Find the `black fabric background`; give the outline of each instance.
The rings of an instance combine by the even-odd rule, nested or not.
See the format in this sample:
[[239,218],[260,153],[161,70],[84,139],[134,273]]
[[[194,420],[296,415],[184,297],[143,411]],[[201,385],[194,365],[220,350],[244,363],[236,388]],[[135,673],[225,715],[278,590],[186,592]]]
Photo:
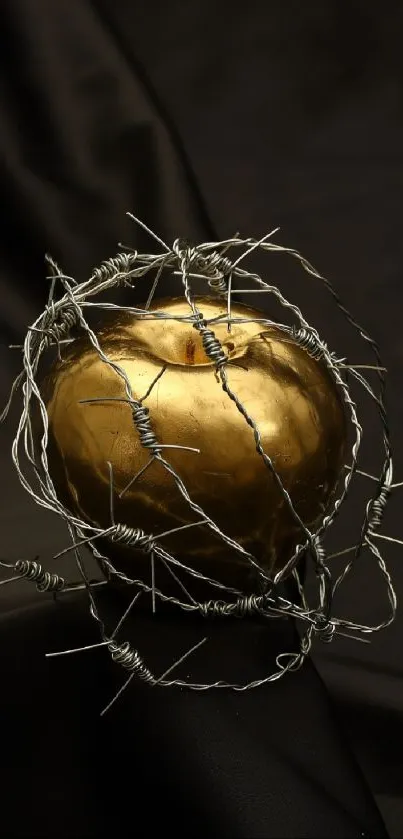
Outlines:
[[[178,234],[197,240],[233,234],[259,235],[280,224],[277,240],[295,246],[331,278],[347,304],[380,343],[389,373],[389,397],[397,479],[403,479],[401,368],[403,349],[401,337],[403,76],[401,3],[342,0],[232,3],[190,2],[109,3],[104,0],[4,0],[1,10],[1,69],[2,89],[0,156],[3,213],[0,231],[1,337],[1,393],[3,401],[21,360],[7,345],[18,342],[45,302],[47,292],[43,256],[48,251],[76,278],[85,278],[93,266],[116,252],[118,240],[149,249],[150,243],[124,215],[130,209],[170,242]],[[240,701],[235,713],[260,717],[266,760],[261,762],[250,732],[236,744],[245,779],[267,774],[265,790],[276,789],[269,759],[279,729],[296,752],[283,755],[288,774],[270,800],[262,787],[243,822],[233,798],[224,828],[207,791],[205,832],[244,835],[359,835],[359,825],[371,835],[381,835],[378,819],[348,750],[352,746],[394,836],[403,836],[403,778],[401,759],[403,741],[402,624],[400,615],[394,626],[365,645],[343,639],[317,649],[314,658],[342,723],[340,731],[327,708],[328,699],[311,665],[290,684]],[[109,783],[117,796],[120,782],[126,794],[117,809],[138,808],[135,791],[115,768],[132,754],[127,743],[128,725],[134,755],[139,720],[129,716],[130,695],[100,733],[97,718],[101,697],[111,694],[106,664],[100,658],[44,669],[43,650],[83,639],[85,632],[79,599],[66,609],[64,630],[59,605],[32,602],[32,589],[26,584],[0,588],[5,721],[10,714],[9,748],[3,752],[4,775],[8,778],[3,833],[10,834],[17,807],[10,791],[24,777],[29,801],[23,835],[40,835],[49,782],[55,791],[54,764],[61,773],[58,804],[70,816],[63,829],[56,807],[47,821],[48,835],[89,835],[91,824],[102,824],[101,800]],[[7,558],[50,556],[65,542],[58,522],[33,506],[20,488],[11,466],[9,451],[17,411],[0,434],[3,494],[1,510],[2,554]],[[258,265],[302,305],[332,346],[359,361],[359,349],[317,285],[304,277],[286,260]],[[338,612],[375,622],[385,616],[386,600],[380,579],[366,563],[340,594]],[[174,744],[181,721],[200,713],[212,731],[214,714],[229,721],[233,700],[218,698],[179,700],[174,714],[158,724],[169,742],[167,773],[174,774]],[[198,819],[196,805],[202,784],[183,744],[178,747],[186,787],[187,818]],[[236,734],[222,725],[225,758],[213,749],[201,778],[209,777],[217,765],[227,765],[229,790],[235,777],[230,755]],[[103,736],[105,761],[95,784],[84,793],[72,778],[81,762],[94,772]],[[376,417],[367,411],[364,423],[368,468],[375,468]],[[342,545],[355,542],[360,497],[356,497],[343,525]],[[384,545],[399,597],[403,581],[399,546]],[[401,497],[397,491],[386,520],[386,532],[401,537]],[[294,728],[296,718],[310,743],[322,752],[319,766]],[[296,807],[281,804],[279,792],[291,784]],[[311,779],[327,776],[330,784],[313,796]],[[330,810],[329,788],[338,801],[337,816]],[[157,698],[153,716],[159,719],[165,701]],[[247,668],[246,655],[240,652],[239,668]],[[311,778],[309,799],[302,777]],[[119,755],[115,739],[127,744]],[[281,726],[273,720],[281,708]],[[26,611],[14,613],[25,601]]]

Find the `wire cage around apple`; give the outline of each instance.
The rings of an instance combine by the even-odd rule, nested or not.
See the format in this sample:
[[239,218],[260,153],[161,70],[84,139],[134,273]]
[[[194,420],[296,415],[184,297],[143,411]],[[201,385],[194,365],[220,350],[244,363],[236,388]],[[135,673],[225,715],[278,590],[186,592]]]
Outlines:
[[[396,598],[391,578],[378,546],[384,511],[393,489],[392,461],[385,398],[385,374],[377,345],[346,310],[330,282],[319,274],[296,250],[273,243],[273,231],[261,240],[235,238],[194,246],[178,238],[170,247],[138,220],[134,219],[158,244],[159,254],[144,254],[128,249],[96,268],[87,281],[79,283],[62,273],[49,256],[50,282],[48,305],[27,331],[23,346],[23,368],[15,382],[2,419],[6,418],[15,391],[21,391],[23,408],[12,447],[12,457],[21,485],[37,504],[57,514],[66,524],[71,544],[65,549],[74,553],[81,586],[87,593],[90,614],[99,627],[100,642],[129,675],[126,683],[135,676],[154,686],[182,686],[195,690],[224,687],[241,690],[260,686],[302,666],[316,636],[328,642],[337,634],[366,636],[388,626],[395,618]],[[94,311],[113,312],[123,309],[134,317],[149,321],[176,317],[149,307],[166,271],[179,277],[187,311],[186,320],[198,333],[221,394],[232,401],[253,438],[256,457],[262,460],[301,534],[285,564],[269,573],[252,553],[230,536],[193,500],[183,480],[169,461],[169,446],[157,438],[145,400],[161,375],[161,370],[152,381],[144,398],[134,394],[124,367],[108,356],[87,314]],[[157,461],[172,477],[177,491],[198,519],[175,530],[203,526],[253,568],[261,584],[255,593],[230,586],[177,559],[164,546],[163,536],[115,522],[112,503],[114,474],[109,462],[111,518],[109,527],[101,527],[81,517],[59,497],[48,466],[49,418],[37,374],[44,356],[75,343],[77,331],[84,336],[100,359],[122,382],[134,434],[152,462]],[[230,384],[228,376],[228,356],[214,330],[218,321],[230,327],[236,321],[232,312],[235,283],[241,283],[243,295],[253,291],[272,297],[293,320],[293,326],[276,322],[261,314],[262,329],[276,327],[320,365],[326,368],[343,401],[352,439],[350,462],[345,465],[337,493],[314,530],[308,528],[296,510],[290,494],[264,448],[259,426]],[[161,675],[153,674],[133,644],[119,640],[124,620],[141,592],[151,593],[153,608],[159,599],[185,611],[224,620],[229,617],[293,617],[301,627],[299,650],[277,655],[275,671],[244,685],[219,680],[210,685],[175,679],[174,668],[201,645],[201,640]],[[266,283],[257,273],[247,271],[241,263],[254,251],[288,254],[309,274],[324,284],[333,301],[374,356],[373,365],[361,365],[373,369],[378,381],[377,392],[358,366],[349,365],[331,350],[295,304],[288,301],[277,286]],[[331,525],[337,521],[356,475],[366,475],[359,468],[362,427],[356,402],[351,395],[350,379],[361,386],[379,413],[383,462],[378,477],[368,475],[372,491],[366,502],[359,537],[354,547],[336,552],[351,555],[335,577],[326,541]],[[373,626],[333,615],[333,597],[364,551],[374,560],[385,582],[390,608],[385,620]],[[94,594],[95,584],[90,578],[81,548],[86,545],[109,577],[134,588],[134,596],[114,632],[107,634]],[[64,578],[37,561],[20,560],[15,563],[0,562],[0,566],[13,570],[13,580],[30,579],[40,592],[58,592],[70,588]],[[148,556],[152,568],[151,581],[136,579],[117,567],[101,545],[121,543]],[[151,276],[152,284],[145,307],[121,306],[98,299],[124,285],[129,290]],[[195,280],[226,306],[219,318],[209,319],[199,310],[192,286]],[[179,582],[177,596],[156,586],[154,568],[159,560],[176,581],[178,569],[188,578],[189,586]],[[300,572],[302,556],[312,565],[316,582],[313,603],[309,601]],[[210,586],[211,599],[199,601],[191,594],[191,580]],[[294,580],[295,601],[290,600],[281,587],[286,579]],[[137,480],[142,470],[137,470],[131,481]]]

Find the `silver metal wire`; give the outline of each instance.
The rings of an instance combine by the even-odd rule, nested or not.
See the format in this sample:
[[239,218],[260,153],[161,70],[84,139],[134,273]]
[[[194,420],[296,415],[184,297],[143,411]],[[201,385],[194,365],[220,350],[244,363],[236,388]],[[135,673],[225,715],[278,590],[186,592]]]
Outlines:
[[65,584],[64,578],[57,574],[45,570],[39,562],[35,560],[18,560],[13,564],[0,562],[0,567],[5,567],[12,570],[16,576],[0,581],[0,586],[9,583],[14,582],[19,579],[25,579],[35,583],[36,587],[39,592],[59,592],[64,588]]
[[[73,550],[80,577],[78,584],[88,593],[90,613],[99,626],[101,641],[113,660],[131,674],[118,696],[134,675],[151,685],[180,686],[202,691],[212,688],[250,689],[271,682],[302,666],[316,636],[327,644],[338,634],[353,637],[369,635],[391,624],[396,612],[396,594],[376,540],[380,537],[403,544],[400,540],[380,534],[384,512],[394,486],[388,420],[385,404],[385,373],[376,344],[350,314],[327,279],[296,251],[273,243],[274,230],[260,240],[236,236],[223,241],[194,245],[177,238],[171,248],[139,220],[132,217],[163,249],[158,254],[143,254],[133,251],[122,252],[95,269],[88,280],[80,284],[63,274],[49,257],[52,284],[46,309],[28,329],[23,346],[23,369],[13,386],[11,397],[2,416],[6,416],[14,393],[21,391],[23,407],[12,448],[12,457],[20,482],[36,503],[60,516],[66,523],[72,543],[57,556]],[[201,336],[203,346],[224,393],[233,402],[254,436],[256,452],[272,475],[303,537],[285,566],[271,579],[256,557],[223,532],[193,499],[169,460],[169,446],[157,439],[145,400],[166,368],[162,368],[142,399],[135,398],[124,370],[106,355],[86,317],[86,310],[127,311],[137,318],[156,320],[176,317],[149,307],[165,272],[179,276],[190,313],[175,319],[191,323]],[[111,526],[104,530],[74,516],[58,498],[48,467],[48,418],[37,380],[38,363],[49,347],[76,339],[72,333],[84,333],[104,363],[110,366],[123,381],[126,396],[122,400],[132,412],[133,431],[151,458],[133,477],[121,496],[155,460],[172,476],[177,489],[197,518],[190,526],[210,529],[256,571],[264,593],[247,595],[182,564],[162,546],[167,533],[151,534],[115,521],[111,500]],[[244,293],[270,295],[298,325],[276,324],[286,339],[296,341],[304,351],[326,366],[344,401],[352,435],[351,459],[344,473],[341,489],[315,532],[311,532],[299,516],[268,454],[263,449],[259,428],[229,384],[227,374],[229,359],[214,331],[214,323],[226,323],[229,329],[243,318],[232,317],[231,304],[235,280]],[[244,685],[222,681],[206,684],[154,676],[129,642],[121,642],[107,634],[97,606],[80,548],[87,545],[109,578],[115,578],[138,591],[151,593],[154,613],[157,599],[209,619],[254,617],[259,620],[293,618],[304,628],[299,652],[278,655],[275,672]],[[314,327],[307,322],[299,308],[284,297],[280,289],[240,265],[256,250],[287,255],[296,260],[308,275],[322,282],[347,320],[375,356],[374,365],[348,365],[331,352]],[[332,615],[334,593],[363,553],[373,557],[385,582],[390,608],[385,620],[376,625],[366,625]],[[339,515],[355,475],[370,477],[372,491],[365,508],[355,546],[337,552],[354,554],[334,581],[325,546],[327,534]],[[379,415],[383,461],[379,477],[369,475],[358,468],[363,426],[345,374],[351,376],[370,396]],[[135,548],[150,556],[152,572],[151,587],[143,580],[132,579],[114,567],[109,556],[99,551],[98,542],[100,538]],[[97,300],[100,294],[123,284],[132,288],[150,275],[154,278],[145,308],[125,307]],[[227,314],[210,320],[199,310],[192,293],[192,279],[203,279],[212,293],[227,299]],[[61,591],[64,579],[43,569],[36,561],[9,565],[18,577],[32,580],[40,591]],[[213,590],[226,591],[226,599],[211,599],[199,604],[176,574],[177,569],[189,579],[204,580]],[[317,582],[317,604],[309,605],[296,567],[304,555],[314,566]],[[155,586],[155,566],[160,561],[178,584],[178,597],[169,596]],[[39,409],[42,431],[39,447],[34,451],[31,427],[32,408]],[[279,592],[281,583],[294,576],[299,602],[294,603]],[[379,383],[378,393],[360,371],[367,368],[375,372]],[[169,667],[169,672],[201,645],[205,639]],[[273,321],[261,316],[262,337]],[[104,401],[91,393],[86,402]],[[235,260],[229,254],[234,248],[241,251]],[[113,475],[110,463],[111,499],[113,495]]]

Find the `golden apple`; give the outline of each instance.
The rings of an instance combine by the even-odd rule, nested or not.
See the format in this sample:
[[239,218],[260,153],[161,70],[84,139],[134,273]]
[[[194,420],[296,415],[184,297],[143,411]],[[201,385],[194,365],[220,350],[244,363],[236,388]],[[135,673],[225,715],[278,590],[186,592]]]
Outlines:
[[[144,400],[157,441],[167,447],[161,451],[183,481],[191,497],[223,531],[254,556],[268,573],[286,563],[301,534],[271,473],[256,450],[253,430],[223,389],[214,366],[205,353],[199,332],[185,318],[191,314],[185,299],[158,302],[154,308],[170,317],[163,319],[136,317],[126,312],[97,332],[102,351],[126,373],[133,399]],[[113,468],[113,504],[115,521],[154,535],[200,520],[181,495],[173,477],[140,441],[122,377],[100,357],[87,338],[74,342],[52,369],[42,387],[49,420],[49,469],[59,496],[74,514],[105,529],[111,525],[109,465]],[[212,326],[228,357],[226,372],[229,385],[258,426],[264,450],[269,455],[303,522],[311,529],[321,519],[333,495],[345,459],[346,423],[341,395],[325,367],[279,330],[257,322],[263,313],[239,304],[232,304],[232,317],[248,320],[233,324],[229,333],[226,322]],[[163,536],[160,544],[183,563],[230,585],[242,578],[244,589],[253,584],[253,572],[244,557],[220,540],[206,525]],[[117,566],[136,578],[144,567],[140,552],[108,543],[106,551]],[[202,297],[196,303],[207,320],[225,314],[226,302]]]

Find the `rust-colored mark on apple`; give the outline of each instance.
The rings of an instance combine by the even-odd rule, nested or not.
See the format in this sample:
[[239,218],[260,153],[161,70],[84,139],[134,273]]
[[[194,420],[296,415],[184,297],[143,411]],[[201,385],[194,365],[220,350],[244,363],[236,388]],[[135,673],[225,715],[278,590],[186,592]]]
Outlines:
[[188,338],[186,342],[186,360],[187,364],[191,365],[195,363],[195,359],[196,345],[193,339],[192,338]]

